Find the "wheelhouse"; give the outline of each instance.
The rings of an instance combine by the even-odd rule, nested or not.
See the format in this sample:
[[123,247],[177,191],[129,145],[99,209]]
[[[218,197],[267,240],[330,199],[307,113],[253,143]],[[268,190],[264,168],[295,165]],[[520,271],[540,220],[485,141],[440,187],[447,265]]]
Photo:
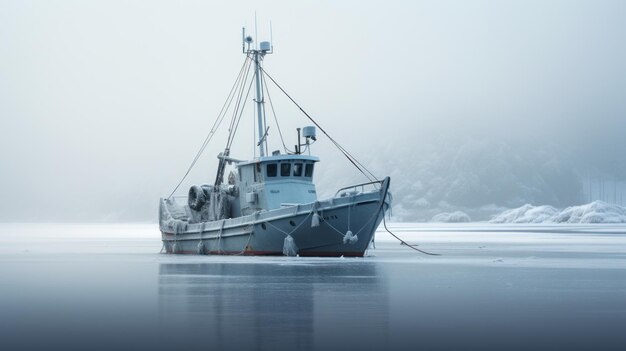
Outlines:
[[252,161],[239,163],[237,166],[239,175],[240,189],[243,195],[240,202],[242,213],[247,214],[257,211],[274,209],[298,203],[313,202],[317,200],[315,186],[313,182],[315,163],[320,161],[317,156],[301,155],[275,155],[256,159]]

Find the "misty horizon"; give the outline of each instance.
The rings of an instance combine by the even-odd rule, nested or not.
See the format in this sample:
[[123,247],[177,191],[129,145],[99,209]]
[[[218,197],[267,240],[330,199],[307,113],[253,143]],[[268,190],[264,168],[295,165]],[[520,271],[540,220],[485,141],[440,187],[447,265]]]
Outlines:
[[[272,25],[275,54],[266,57],[264,67],[324,128],[378,177],[392,175],[392,193],[409,220],[427,220],[436,212],[490,208],[499,210],[528,204],[564,207],[600,199],[623,205],[622,195],[626,190],[626,164],[622,158],[626,150],[626,45],[622,44],[626,29],[626,4],[618,1],[471,1],[415,1],[318,3],[304,2],[171,3],[166,1],[88,2],[3,1],[0,5],[0,127],[4,132],[0,142],[2,171],[0,215],[1,222],[56,221],[157,221],[158,198],[167,196],[184,174],[212,124],[245,57],[241,52],[241,26],[253,32],[256,9],[259,40],[269,40],[269,21]],[[321,133],[312,150],[321,160],[315,175],[319,194],[332,194],[341,186],[364,180]],[[218,153],[223,150],[227,131],[219,131],[177,193],[184,196],[192,184],[213,183]],[[270,90],[287,146],[295,144],[295,128],[311,124],[277,89]],[[249,101],[233,152],[235,158],[246,159],[254,156],[253,115]],[[270,150],[283,149],[273,118],[268,118]],[[486,220],[487,211],[472,219]]]

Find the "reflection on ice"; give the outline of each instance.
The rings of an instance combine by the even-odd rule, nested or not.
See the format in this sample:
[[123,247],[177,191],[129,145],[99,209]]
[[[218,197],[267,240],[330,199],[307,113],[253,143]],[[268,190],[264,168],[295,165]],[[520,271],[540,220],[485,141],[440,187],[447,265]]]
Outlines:
[[[293,349],[327,348],[342,340],[351,340],[351,344],[365,346],[380,343],[387,324],[387,303],[381,278],[377,273],[376,264],[359,262],[340,264],[319,262],[313,265],[272,264],[259,261],[253,264],[247,263],[233,264],[224,262],[206,263],[164,263],[159,265],[159,305],[161,321],[167,329],[186,334],[193,330],[201,334],[217,349],[274,349],[278,348]],[[369,334],[360,335],[364,327]],[[354,317],[362,316],[356,324]]]

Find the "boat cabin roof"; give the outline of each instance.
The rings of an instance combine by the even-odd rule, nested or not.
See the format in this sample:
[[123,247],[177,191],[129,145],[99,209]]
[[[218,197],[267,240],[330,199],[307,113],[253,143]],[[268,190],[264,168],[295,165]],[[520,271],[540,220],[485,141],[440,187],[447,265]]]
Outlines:
[[253,160],[241,162],[235,165],[238,168],[248,165],[252,164],[261,163],[278,162],[293,161],[302,161],[319,162],[319,158],[316,156],[296,154],[288,154],[284,155],[277,155],[261,157],[256,158]]

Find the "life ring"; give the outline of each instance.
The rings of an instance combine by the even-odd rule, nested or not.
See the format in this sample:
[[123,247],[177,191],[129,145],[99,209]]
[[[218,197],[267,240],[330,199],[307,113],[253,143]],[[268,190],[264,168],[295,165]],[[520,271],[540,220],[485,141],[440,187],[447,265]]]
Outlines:
[[200,211],[206,202],[207,199],[205,191],[201,187],[197,185],[193,185],[189,190],[188,199],[188,204],[191,209],[198,211]]

